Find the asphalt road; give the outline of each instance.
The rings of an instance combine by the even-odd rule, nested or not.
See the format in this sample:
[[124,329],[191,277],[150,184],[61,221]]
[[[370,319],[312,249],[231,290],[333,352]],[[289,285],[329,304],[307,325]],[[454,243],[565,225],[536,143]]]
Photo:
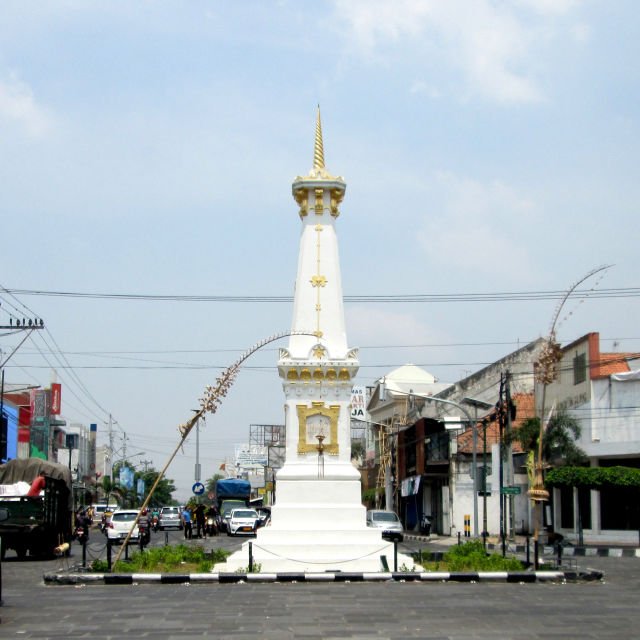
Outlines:
[[[604,570],[606,575],[604,582],[567,584],[445,583],[298,583],[107,586],[45,586],[41,575],[61,567],[61,560],[19,562],[10,553],[2,565],[2,597],[0,638],[162,638],[305,639],[423,638],[446,640],[630,639],[640,637],[640,558],[588,558],[580,567]],[[206,545],[236,548],[243,540],[221,536],[206,541]],[[80,546],[74,545],[72,563],[80,562]],[[92,532],[92,544],[96,553],[102,538]],[[154,534],[153,544],[164,544],[164,533]],[[182,539],[178,531],[169,534],[171,542]]]

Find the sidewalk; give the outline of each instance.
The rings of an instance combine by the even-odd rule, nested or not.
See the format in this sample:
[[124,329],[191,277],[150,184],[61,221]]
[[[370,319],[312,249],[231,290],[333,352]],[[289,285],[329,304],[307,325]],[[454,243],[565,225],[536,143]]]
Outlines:
[[[578,546],[564,539],[562,546],[562,555],[568,557],[636,557],[640,558],[640,547],[636,545],[604,544]],[[458,536],[440,536],[436,535],[426,536],[413,532],[405,533],[405,539],[424,542],[427,548],[444,552],[452,545],[458,544]],[[527,537],[519,535],[512,540],[507,540],[506,547],[508,552],[514,554],[526,554]],[[489,536],[487,540],[487,549],[491,551],[501,551],[501,543],[499,537]],[[546,556],[557,555],[557,545],[546,544],[540,547],[540,554]],[[533,554],[533,539],[529,537],[530,550]],[[472,538],[460,537],[462,543]]]

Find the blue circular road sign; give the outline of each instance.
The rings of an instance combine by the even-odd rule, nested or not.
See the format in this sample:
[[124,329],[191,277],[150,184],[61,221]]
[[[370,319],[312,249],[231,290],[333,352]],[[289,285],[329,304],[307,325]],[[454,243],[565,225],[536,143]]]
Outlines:
[[202,483],[198,482],[197,482],[192,486],[192,490],[193,494],[197,495],[201,495],[205,492],[205,487]]

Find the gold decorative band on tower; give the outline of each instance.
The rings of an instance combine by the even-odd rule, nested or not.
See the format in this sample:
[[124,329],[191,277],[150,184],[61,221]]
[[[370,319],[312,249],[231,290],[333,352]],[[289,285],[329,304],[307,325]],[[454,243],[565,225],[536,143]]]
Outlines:
[[316,317],[316,321],[317,325],[314,334],[317,338],[321,338],[323,335],[320,324],[321,324],[321,313],[322,309],[321,300],[321,289],[325,287],[328,281],[326,277],[320,273],[321,267],[321,234],[323,230],[323,226],[320,224],[316,224],[314,228],[317,234],[316,243],[316,274],[312,276],[310,282],[312,287],[316,289],[316,301],[315,305]]

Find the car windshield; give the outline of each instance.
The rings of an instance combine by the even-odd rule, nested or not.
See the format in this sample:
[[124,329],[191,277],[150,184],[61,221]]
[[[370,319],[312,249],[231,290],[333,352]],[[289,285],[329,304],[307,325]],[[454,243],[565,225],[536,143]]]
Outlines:
[[234,510],[232,514],[233,519],[234,518],[256,518],[258,517],[257,512],[256,512],[252,510]]
[[373,520],[377,521],[390,522],[397,522],[398,518],[395,513],[391,512],[377,512],[373,514]]
[[164,515],[178,514],[178,512],[177,508],[167,508],[162,510],[161,512],[163,516]]
[[129,513],[116,513],[112,516],[112,520],[116,522],[120,521],[121,522],[134,521],[137,515],[137,512],[133,512]]

